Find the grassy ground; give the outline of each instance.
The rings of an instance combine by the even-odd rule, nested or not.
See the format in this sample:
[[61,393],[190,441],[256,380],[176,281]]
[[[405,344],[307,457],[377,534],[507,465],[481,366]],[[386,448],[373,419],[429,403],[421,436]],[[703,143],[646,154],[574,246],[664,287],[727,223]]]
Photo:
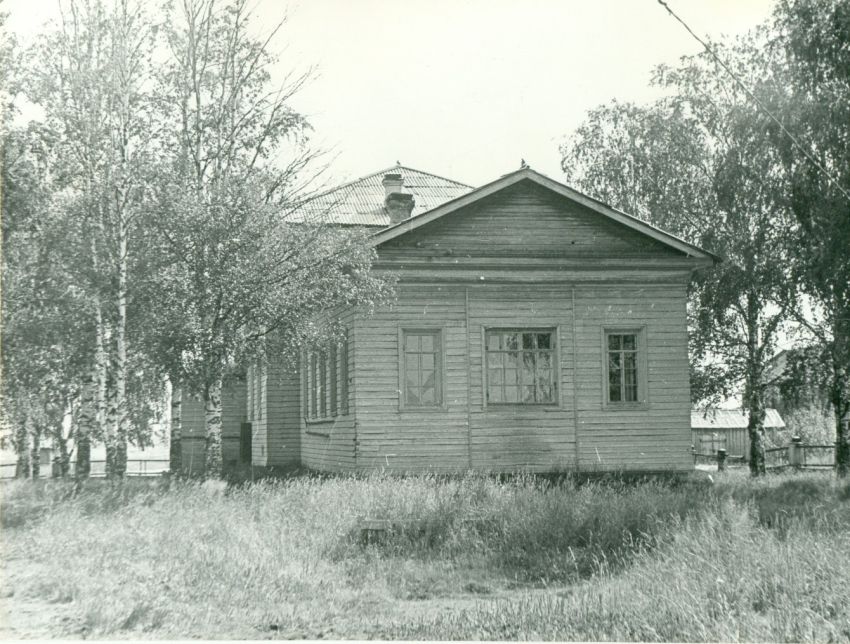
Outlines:
[[[2,600],[6,636],[123,637],[329,637],[727,641],[850,641],[850,485],[835,483],[829,474],[772,476],[756,483],[733,471],[712,484],[604,481],[590,484],[550,483],[522,475],[505,482],[482,476],[459,478],[298,478],[225,490],[212,486],[131,481],[118,488],[94,481],[76,497],[68,484],[13,482],[2,487]],[[394,527],[382,538],[365,543],[357,526],[362,518],[391,519]]]

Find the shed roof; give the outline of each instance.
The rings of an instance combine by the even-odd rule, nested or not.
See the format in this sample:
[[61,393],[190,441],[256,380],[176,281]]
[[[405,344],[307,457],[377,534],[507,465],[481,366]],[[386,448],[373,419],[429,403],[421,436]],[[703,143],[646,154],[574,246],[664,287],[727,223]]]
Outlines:
[[[715,430],[748,428],[748,411],[740,409],[709,409],[707,410],[691,410],[691,429],[704,429]],[[764,426],[768,429],[780,429],[786,426],[777,409],[769,408],[766,412]]]
[[472,187],[460,182],[398,164],[328,190],[308,199],[298,207],[299,215],[310,219],[319,218],[336,224],[370,226],[385,228],[391,223],[384,206],[385,190],[382,181],[387,173],[402,174],[403,192],[414,195],[415,202],[412,217],[434,209],[442,204],[472,191]]

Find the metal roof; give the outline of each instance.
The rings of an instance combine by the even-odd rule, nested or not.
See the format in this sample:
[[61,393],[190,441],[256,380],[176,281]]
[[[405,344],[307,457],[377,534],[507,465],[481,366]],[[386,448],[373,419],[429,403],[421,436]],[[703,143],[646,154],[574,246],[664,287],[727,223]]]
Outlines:
[[403,192],[413,194],[415,201],[412,217],[431,210],[442,204],[472,191],[472,187],[456,181],[404,166],[399,164],[373,173],[329,190],[308,199],[299,206],[295,216],[314,220],[318,219],[338,224],[386,227],[390,225],[390,219],[384,207],[385,190],[381,182],[386,174],[402,174]]
[[[715,430],[748,428],[748,410],[736,409],[710,409],[706,410],[691,410],[691,429],[700,429]],[[764,425],[766,429],[780,429],[786,426],[777,409],[770,408],[766,410]]]

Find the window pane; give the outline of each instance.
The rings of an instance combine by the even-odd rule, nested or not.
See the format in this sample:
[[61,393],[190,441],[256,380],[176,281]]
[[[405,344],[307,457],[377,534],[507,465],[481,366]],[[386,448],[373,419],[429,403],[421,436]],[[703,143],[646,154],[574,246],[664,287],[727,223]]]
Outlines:
[[621,347],[621,336],[619,335],[612,334],[608,336],[608,350],[619,350]]
[[627,350],[636,350],[636,336],[632,334],[622,336],[623,348]]
[[551,335],[553,335],[549,333],[543,334],[537,334],[537,349],[548,349],[552,348],[551,345]]
[[615,384],[609,384],[609,400],[612,402],[621,402],[621,391],[619,383]]
[[515,385],[519,383],[519,373],[517,369],[504,369],[504,380],[506,384],[511,385]]
[[502,344],[501,340],[502,338],[501,334],[495,333],[488,333],[487,338],[487,349],[492,351],[495,350],[499,350],[502,348]]
[[433,335],[427,334],[420,336],[420,350],[423,352],[434,352],[434,339]]
[[522,336],[522,349],[535,349],[534,342],[535,338],[535,334],[528,333],[524,333]]
[[417,385],[408,381],[407,385],[407,389],[406,396],[407,404],[412,405],[420,405],[419,393],[419,389]]
[[487,358],[488,366],[492,368],[501,368],[504,364],[504,358],[505,354],[501,353],[488,353]]
[[420,336],[413,334],[405,334],[405,352],[418,352],[420,346],[419,339],[420,341]]
[[515,403],[519,402],[519,387],[515,386],[510,386],[506,385],[504,389],[504,403]]
[[427,387],[423,389],[420,400],[420,404],[425,405],[435,405],[435,391],[433,387]]
[[492,387],[488,386],[488,401],[494,403],[499,403],[504,402],[502,396],[502,390],[501,386]]
[[631,386],[627,384],[624,390],[624,400],[627,402],[638,402],[637,391],[637,386]]
[[496,385],[500,386],[503,382],[503,371],[500,369],[488,369],[488,385]]
[[518,368],[519,364],[519,352],[508,352],[505,356],[505,369],[514,369]]
[[514,333],[505,334],[503,348],[510,350],[517,350],[519,347],[518,334]]
[[435,354],[430,354],[424,353],[420,355],[420,361],[421,367],[424,371],[426,369],[431,370],[435,369]]

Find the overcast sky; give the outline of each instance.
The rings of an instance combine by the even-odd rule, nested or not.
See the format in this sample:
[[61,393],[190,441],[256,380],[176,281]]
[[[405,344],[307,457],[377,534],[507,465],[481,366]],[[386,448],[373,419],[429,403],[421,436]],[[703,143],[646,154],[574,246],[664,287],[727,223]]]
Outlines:
[[[580,124],[587,110],[612,98],[643,102],[657,95],[648,87],[651,68],[660,62],[675,63],[681,55],[696,53],[701,48],[655,0],[307,0],[257,0],[256,5],[260,28],[268,29],[287,12],[289,19],[276,44],[281,53],[280,73],[316,66],[317,76],[297,97],[293,106],[308,115],[315,129],[314,142],[334,154],[329,180],[333,182],[356,178],[399,162],[478,186],[519,167],[522,157],[536,170],[560,180],[558,144]],[[742,33],[770,16],[772,0],[669,0],[669,4],[700,36]],[[56,0],[4,0],[0,9],[10,12],[10,28],[26,38],[56,13]]]

